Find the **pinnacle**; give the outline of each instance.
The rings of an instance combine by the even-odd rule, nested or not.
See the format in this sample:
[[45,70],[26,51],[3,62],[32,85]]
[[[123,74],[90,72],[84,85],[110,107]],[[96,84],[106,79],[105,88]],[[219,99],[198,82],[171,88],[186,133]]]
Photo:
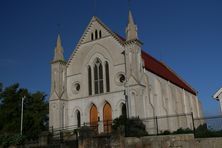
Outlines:
[[54,56],[54,61],[56,61],[60,60],[64,61],[63,50],[61,38],[59,33],[57,39],[56,44]]
[[134,20],[131,12],[129,9],[128,20],[129,25],[130,24],[134,24]]
[[138,39],[137,32],[137,27],[135,23],[134,22],[133,16],[130,10],[129,9],[128,20],[128,24],[126,28],[126,37],[127,41],[135,39]]
[[58,34],[56,46],[59,47],[61,47],[62,43],[61,44],[61,39],[60,34]]

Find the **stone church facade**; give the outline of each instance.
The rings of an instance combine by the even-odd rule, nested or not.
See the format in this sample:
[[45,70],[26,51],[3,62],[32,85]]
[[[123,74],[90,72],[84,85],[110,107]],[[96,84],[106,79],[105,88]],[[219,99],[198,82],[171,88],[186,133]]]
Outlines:
[[[202,117],[201,105],[197,96],[197,92],[168,67],[163,63],[151,56],[142,49],[142,42],[138,39],[137,32],[137,28],[132,15],[129,11],[128,24],[126,28],[126,40],[113,32],[102,22],[98,18],[94,16],[85,30],[70,58],[66,61],[63,56],[63,49],[60,35],[58,35],[54,58],[51,64],[51,91],[49,101],[49,126],[55,128],[64,128],[68,126],[80,126],[85,123],[90,123],[90,125],[98,125],[99,132],[104,132],[106,124],[97,122],[104,121],[112,120],[125,113],[129,117],[134,117],[147,118],[157,116],[166,116],[178,114],[184,114],[193,112],[194,117]],[[186,124],[191,124],[184,121],[182,123],[178,118],[177,122],[163,121],[163,129],[174,130]],[[152,125],[146,124],[147,127]]]

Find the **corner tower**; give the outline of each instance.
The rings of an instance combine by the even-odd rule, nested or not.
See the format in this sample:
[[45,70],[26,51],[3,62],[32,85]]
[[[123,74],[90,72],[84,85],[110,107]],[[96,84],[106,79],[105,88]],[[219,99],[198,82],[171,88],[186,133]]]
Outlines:
[[142,70],[142,66],[141,51],[142,42],[138,40],[137,26],[134,21],[133,16],[130,10],[129,9],[128,18],[128,23],[126,29],[126,39],[125,44],[126,52],[127,72],[128,70],[127,75],[128,79],[130,79],[130,77],[133,77],[138,83],[140,80]]
[[60,128],[64,127],[65,123],[65,113],[66,107],[65,103],[66,97],[66,86],[66,61],[64,60],[63,49],[60,35],[59,33],[57,38],[56,45],[56,46],[54,50],[54,57],[52,62],[51,63],[51,89],[49,101],[49,112],[51,119],[50,117],[49,126],[51,128]]
[[60,34],[58,34],[56,45],[56,46],[54,50],[54,57],[52,62],[51,63],[51,96],[55,93],[56,96],[53,98],[51,99],[61,99],[64,89],[65,76],[66,66],[66,60],[65,62],[63,54],[63,49]]
[[142,118],[146,117],[145,116],[145,109],[143,105],[144,103],[145,105],[144,99],[142,99],[144,96],[145,87],[143,79],[144,77],[143,65],[143,61],[141,57],[141,50],[142,42],[138,39],[137,26],[134,21],[133,16],[130,10],[129,9],[128,17],[128,21],[125,31],[126,29],[126,40],[124,44],[125,49],[126,65],[126,80],[127,78],[126,86],[128,98],[128,102],[127,105],[129,117],[133,117],[138,116]]

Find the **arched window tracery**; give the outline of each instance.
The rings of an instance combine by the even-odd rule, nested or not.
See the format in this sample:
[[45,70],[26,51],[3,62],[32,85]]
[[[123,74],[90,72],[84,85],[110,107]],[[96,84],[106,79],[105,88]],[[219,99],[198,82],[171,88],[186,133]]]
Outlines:
[[99,94],[104,92],[103,85],[103,70],[102,63],[97,57],[94,67],[94,82],[95,90],[95,94]]
[[109,68],[109,64],[106,60],[103,64],[102,61],[98,58],[96,58],[94,64],[90,66],[89,64],[87,71],[88,71],[88,93],[89,95],[98,94],[104,93],[106,90],[106,92],[110,92],[110,79]]

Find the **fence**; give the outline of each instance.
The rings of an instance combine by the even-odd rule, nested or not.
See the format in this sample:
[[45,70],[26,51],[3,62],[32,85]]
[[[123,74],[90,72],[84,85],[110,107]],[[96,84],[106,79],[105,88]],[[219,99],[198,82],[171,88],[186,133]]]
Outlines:
[[146,131],[147,131],[149,135],[156,135],[169,134],[174,132],[174,133],[179,129],[190,129],[190,132],[192,132],[194,128],[193,127],[193,114],[179,114],[175,115],[163,116],[158,116],[151,118],[141,119],[146,127]]
[[195,132],[194,130],[195,137],[199,138],[214,137],[222,137],[222,117],[221,115],[219,116],[215,116],[200,118],[194,119],[194,126]]
[[[126,136],[133,136],[132,134],[132,130],[136,128],[142,124],[144,125],[144,129],[147,133],[147,135],[159,135],[178,134],[182,134],[193,133],[195,137],[222,137],[222,116],[217,116],[201,118],[194,118],[192,113],[188,114],[181,114],[165,116],[158,116],[150,118],[146,118],[142,119],[136,118],[128,119],[128,124],[124,123],[119,123],[117,124],[122,124],[122,128],[125,135]],[[84,127],[87,127],[93,131],[94,135],[104,134],[108,134],[112,132],[112,128],[115,123],[112,121],[97,121],[99,122],[89,123],[85,123],[81,125],[78,127],[77,125],[67,126],[63,128],[58,128],[56,129],[50,128],[50,131],[53,135],[53,137],[59,137],[60,139],[64,139],[69,136],[71,135],[75,135],[75,137],[78,137],[78,131]],[[137,127],[133,127],[134,124]],[[120,121],[118,122],[122,122],[124,121]]]

